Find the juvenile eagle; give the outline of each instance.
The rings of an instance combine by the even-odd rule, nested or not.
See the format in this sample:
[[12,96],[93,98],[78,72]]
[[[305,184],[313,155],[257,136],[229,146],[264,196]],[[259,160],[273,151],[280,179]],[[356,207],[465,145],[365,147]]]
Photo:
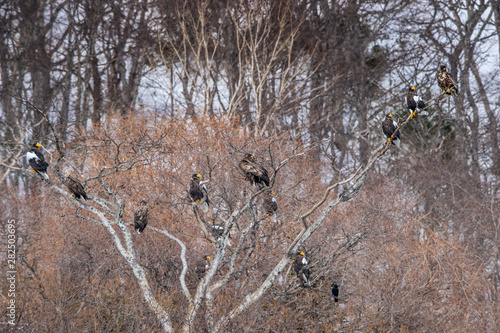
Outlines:
[[399,130],[395,131],[398,126],[397,122],[393,120],[392,115],[393,114],[389,114],[387,115],[386,115],[385,119],[382,123],[382,128],[384,133],[387,137],[388,139],[391,143],[399,146],[400,142],[400,134]]
[[458,89],[454,80],[450,74],[446,71],[446,67],[445,65],[441,65],[439,71],[437,75],[437,79],[439,87],[442,89],[442,94],[447,93],[445,94],[451,95],[455,98],[458,97]]
[[301,252],[296,254],[296,257],[294,263],[294,270],[296,273],[297,277],[301,280],[303,284],[309,282],[310,272],[308,268],[308,263],[309,263],[305,256],[305,252]]
[[275,192],[270,190],[266,190],[264,194],[263,202],[263,206],[266,212],[266,216],[272,218],[276,223],[276,217],[275,212],[277,211],[278,207],[276,199],[272,196],[276,193]]
[[146,227],[148,223],[148,217],[149,213],[148,208],[148,204],[144,199],[140,201],[140,205],[135,212],[134,217],[134,227],[138,234],[142,233]]
[[337,283],[333,283],[332,286],[332,294],[334,298],[334,302],[336,302],[336,304],[339,300],[338,295],[339,297],[339,287]]
[[206,186],[204,184],[200,184],[201,182],[201,175],[196,173],[192,175],[192,177],[189,186],[189,194],[192,200],[201,207],[204,213],[208,212],[209,205],[210,203]]
[[195,268],[195,269],[198,279],[202,279],[209,268],[210,266],[210,261],[211,259],[209,255],[205,256],[201,259],[198,262]]
[[254,154],[249,153],[245,155],[245,157],[239,162],[239,166],[241,170],[246,174],[244,179],[250,181],[252,185],[257,184],[266,185],[264,186],[269,186],[270,181],[268,173],[266,169],[256,162],[256,158]]
[[44,178],[49,179],[49,178],[47,174],[47,167],[50,165],[46,161],[43,154],[37,149],[42,146],[39,142],[35,142],[32,146],[31,150],[27,153],[26,157],[29,164],[34,171],[32,172],[36,172],[42,175]]
[[71,176],[70,171],[71,170],[66,170],[65,173],[66,176],[65,183],[66,186],[71,193],[76,199],[80,199],[82,196],[85,200],[89,200],[89,199],[81,183],[76,179]]
[[415,91],[415,87],[411,86],[413,87],[410,87],[406,98],[407,105],[411,112],[410,119],[412,119],[415,115],[417,111],[417,108],[421,110],[425,108],[425,104],[423,100],[417,94]]

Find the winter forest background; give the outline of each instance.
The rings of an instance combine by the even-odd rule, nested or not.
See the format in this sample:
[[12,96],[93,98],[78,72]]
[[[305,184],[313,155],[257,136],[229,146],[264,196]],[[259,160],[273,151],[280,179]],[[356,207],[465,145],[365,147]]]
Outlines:
[[[7,325],[7,308],[2,306],[1,330],[40,332],[146,332],[169,331],[202,332],[395,332],[418,331],[451,332],[500,332],[500,137],[500,1],[465,0],[461,1],[358,1],[296,0],[283,1],[121,0],[0,0],[0,134],[1,299],[7,305],[7,220],[16,219],[16,325]],[[247,152],[253,152],[272,177],[271,185],[278,203],[277,221],[267,218],[262,208],[263,193],[245,182],[237,164]],[[401,148],[388,145],[380,124],[389,112],[402,124],[410,115],[403,98],[411,85],[431,106],[401,127]],[[186,191],[191,175],[199,172],[206,181],[212,206],[207,214],[193,206]],[[40,141],[50,165],[48,182],[30,172],[24,156],[34,141]],[[78,202],[70,196],[62,182],[62,169],[75,171],[94,201]],[[435,74],[442,63],[458,82],[459,98],[440,98]],[[149,202],[149,226],[138,236],[132,228],[133,213],[142,198]],[[311,280],[303,286],[292,268],[296,252],[304,251],[310,262]],[[194,269],[205,254],[212,258],[203,278]],[[331,284],[340,285],[340,303],[333,303]],[[214,234],[212,226],[223,226],[223,235]]]

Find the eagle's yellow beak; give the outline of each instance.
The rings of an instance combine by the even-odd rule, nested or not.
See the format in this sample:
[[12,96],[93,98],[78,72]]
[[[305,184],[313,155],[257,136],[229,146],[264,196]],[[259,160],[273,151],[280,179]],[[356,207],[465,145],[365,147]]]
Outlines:
[[211,260],[211,257],[209,256],[206,257],[208,258],[206,259]]
[[415,88],[416,87],[411,87],[411,91],[412,89],[414,92]]
[[201,178],[201,175],[199,174],[197,174],[196,177]]
[[300,255],[305,256],[304,252],[301,252]]
[[389,114],[388,117],[392,118],[392,114]]
[[37,147],[41,147],[41,144],[40,143],[36,143],[35,146]]

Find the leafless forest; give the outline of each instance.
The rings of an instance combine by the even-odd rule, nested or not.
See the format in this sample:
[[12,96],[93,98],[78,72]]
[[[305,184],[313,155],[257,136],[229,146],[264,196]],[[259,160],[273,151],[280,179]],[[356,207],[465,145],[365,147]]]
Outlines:
[[[378,0],[245,0],[239,1],[167,0],[0,0],[0,127],[1,307],[0,332],[500,332],[500,1],[470,0]],[[237,164],[249,152],[269,173],[270,187],[251,186]],[[199,173],[211,202],[206,212],[188,196],[191,176]],[[440,65],[445,65],[458,84],[458,98],[442,95],[435,79]],[[25,156],[35,141],[49,163],[47,179],[32,171]],[[389,144],[380,125],[389,112],[400,125],[401,147]],[[66,188],[64,172],[69,170],[83,185],[90,200],[75,199]],[[134,213],[142,199],[149,203],[149,222],[142,234],[134,232]],[[412,120],[404,98],[412,85],[427,104]],[[8,225],[15,219],[15,266],[8,268]],[[296,273],[293,262],[301,251],[308,260],[309,281]],[[265,208],[271,189],[279,207],[271,217]],[[16,271],[15,296],[9,294],[8,272]],[[15,321],[10,324],[8,303],[15,299]],[[339,299],[336,303],[331,292],[334,282],[339,285]]]

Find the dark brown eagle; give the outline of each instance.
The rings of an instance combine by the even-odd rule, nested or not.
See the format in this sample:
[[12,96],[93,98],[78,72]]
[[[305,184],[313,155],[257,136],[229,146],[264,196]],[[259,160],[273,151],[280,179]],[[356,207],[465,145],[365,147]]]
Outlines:
[[141,200],[140,205],[135,212],[134,217],[134,227],[138,234],[142,233],[146,227],[148,223],[148,217],[149,213],[148,208],[148,204],[145,200]]
[[388,140],[394,144],[399,146],[400,142],[400,134],[399,130],[395,131],[398,126],[397,122],[393,120],[392,115],[393,114],[389,114],[387,115],[386,115],[385,119],[382,124],[382,128],[385,135],[387,136]]
[[257,184],[268,186],[270,182],[268,173],[266,169],[256,162],[256,158],[254,154],[249,153],[245,155],[245,157],[239,162],[239,166],[241,170],[245,173],[245,180],[250,181],[252,185]]
[[445,65],[441,65],[439,71],[437,75],[437,79],[439,87],[442,89],[442,94],[447,93],[445,94],[451,95],[455,98],[458,97],[458,89],[454,80],[450,74],[446,71],[446,67]]
[[410,119],[412,119],[415,115],[417,111],[417,108],[421,110],[425,108],[425,104],[423,100],[417,94],[415,91],[415,87],[411,86],[413,87],[410,87],[406,98],[407,105],[411,112]]
[[189,194],[192,200],[201,207],[201,208],[205,213],[208,212],[209,205],[210,203],[206,186],[203,184],[201,184],[201,175],[196,173],[192,175],[192,177],[189,186]]
[[266,212],[266,216],[272,218],[276,223],[276,217],[275,212],[277,211],[278,207],[276,199],[272,196],[276,193],[275,192],[270,190],[266,190],[264,194],[263,199],[263,206]]
[[339,288],[338,284],[334,282],[332,285],[332,294],[334,298],[334,302],[337,303],[339,300],[338,295],[339,297]]
[[301,280],[303,284],[308,282],[309,280],[310,274],[309,267],[309,263],[305,256],[305,252],[299,252],[301,253],[297,253],[295,258],[294,265],[294,270],[296,273],[297,277]]
[[78,180],[71,176],[70,171],[71,170],[66,170],[65,173],[66,175],[65,184],[68,189],[71,193],[76,199],[80,199],[82,196],[85,200],[89,200],[89,199],[85,191],[83,186]]
[[210,256],[207,255],[198,261],[198,262],[195,268],[195,269],[198,279],[202,279],[206,273],[210,266],[210,260],[211,260]]
[[36,172],[42,175],[44,178],[49,179],[48,175],[47,174],[47,167],[50,165],[46,161],[43,154],[37,149],[42,146],[39,142],[35,142],[32,146],[31,150],[27,153],[26,157],[29,164],[33,170],[33,172]]

